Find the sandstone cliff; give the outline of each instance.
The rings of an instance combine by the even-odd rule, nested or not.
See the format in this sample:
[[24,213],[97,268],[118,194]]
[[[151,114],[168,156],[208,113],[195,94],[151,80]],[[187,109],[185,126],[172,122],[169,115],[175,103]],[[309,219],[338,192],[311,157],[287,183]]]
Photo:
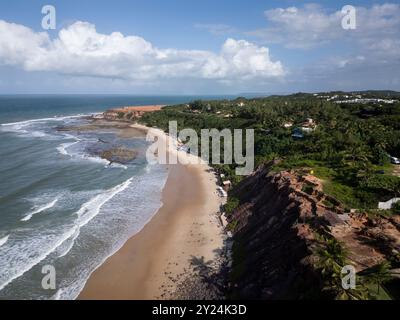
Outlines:
[[400,240],[399,217],[386,218],[382,217],[373,219],[369,218],[365,214],[345,213],[339,202],[323,193],[322,181],[299,170],[276,173],[270,172],[271,163],[261,167],[232,190],[230,196],[240,199],[240,205],[227,218],[234,239],[233,256],[233,265],[230,281],[230,297],[253,299],[287,299],[332,298],[329,294],[322,291],[324,284],[318,265],[318,252],[323,244],[320,239],[335,239],[346,247],[349,261],[359,271],[369,268],[385,260],[392,260],[400,250]]
[[119,108],[110,109],[106,111],[102,115],[104,119],[108,120],[117,121],[119,120],[126,121],[136,120],[142,117],[145,113],[157,111],[161,110],[164,106],[158,105],[153,105],[149,106],[131,106]]

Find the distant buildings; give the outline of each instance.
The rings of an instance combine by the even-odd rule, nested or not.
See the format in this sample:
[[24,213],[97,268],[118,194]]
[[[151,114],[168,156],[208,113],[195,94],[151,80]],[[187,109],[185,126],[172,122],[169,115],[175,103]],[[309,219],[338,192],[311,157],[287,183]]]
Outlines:
[[359,103],[363,104],[372,103],[377,103],[392,104],[398,102],[398,100],[391,99],[371,98],[363,98],[361,94],[354,94],[349,93],[351,94],[340,94],[324,95],[314,94],[313,96],[319,99],[323,99],[327,101],[331,101],[340,104],[346,104]]
[[356,99],[344,100],[340,100],[334,102],[336,103],[341,104],[362,103],[360,104],[373,103],[377,103],[392,104],[397,102],[397,100],[392,99],[388,99],[370,98],[354,98]]

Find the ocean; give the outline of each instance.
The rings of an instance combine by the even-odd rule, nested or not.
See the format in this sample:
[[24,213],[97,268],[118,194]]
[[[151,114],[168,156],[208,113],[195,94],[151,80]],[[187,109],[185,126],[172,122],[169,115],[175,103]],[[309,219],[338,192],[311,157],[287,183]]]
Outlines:
[[[170,104],[188,102],[200,97],[178,96],[109,96],[75,95],[24,95],[20,96],[0,96],[0,299],[76,299],[91,273],[147,223],[161,206],[161,193],[167,177],[166,168],[160,165],[149,165],[144,156],[148,143],[144,138],[123,139],[110,130],[90,132],[67,132],[56,130],[61,126],[81,125],[87,122],[82,116],[100,112],[112,107],[129,105]],[[89,151],[99,145],[99,139],[110,141],[116,145],[128,146],[138,151],[138,157],[126,164],[110,164]],[[42,282],[47,274],[49,265],[55,269],[56,288],[44,288]]]

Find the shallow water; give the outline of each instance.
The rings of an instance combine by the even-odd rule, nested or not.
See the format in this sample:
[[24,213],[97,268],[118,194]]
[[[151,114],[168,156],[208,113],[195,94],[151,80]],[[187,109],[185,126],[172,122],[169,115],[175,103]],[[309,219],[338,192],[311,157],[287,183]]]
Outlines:
[[[161,192],[167,177],[166,167],[158,165],[149,165],[145,159],[145,151],[148,145],[144,138],[123,139],[112,131],[80,132],[58,132],[55,127],[66,125],[78,125],[86,123],[79,115],[102,111],[112,105],[134,104],[133,98],[125,97],[126,101],[120,98],[112,104],[113,98],[109,97],[105,106],[103,100],[85,98],[43,97],[0,97],[0,299],[73,299],[77,297],[91,273],[109,256],[122,246],[126,240],[141,229],[151,218],[161,205]],[[109,166],[107,161],[95,156],[91,151],[102,147],[99,138],[114,145],[123,146],[140,151],[137,158],[123,165],[117,164]],[[56,289],[44,290],[41,283],[44,276],[41,269],[47,265],[53,265],[56,271]],[[146,103],[169,103],[158,98]]]

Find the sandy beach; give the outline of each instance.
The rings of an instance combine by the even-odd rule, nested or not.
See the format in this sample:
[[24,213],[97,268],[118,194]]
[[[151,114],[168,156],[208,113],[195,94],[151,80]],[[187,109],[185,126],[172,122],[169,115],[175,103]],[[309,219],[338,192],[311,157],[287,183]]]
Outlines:
[[[199,265],[215,266],[220,259],[220,253],[223,246],[223,231],[218,220],[217,213],[222,202],[216,191],[216,178],[214,174],[206,164],[174,164],[167,166],[169,173],[162,195],[162,206],[148,224],[138,233],[129,239],[120,250],[110,257],[91,275],[78,299],[158,299],[185,298],[181,290],[186,282],[194,279]],[[169,141],[169,137],[159,130],[152,129],[157,138]],[[183,152],[179,152],[177,157],[193,157]],[[145,130],[149,129],[139,125],[134,125],[134,129]]]

